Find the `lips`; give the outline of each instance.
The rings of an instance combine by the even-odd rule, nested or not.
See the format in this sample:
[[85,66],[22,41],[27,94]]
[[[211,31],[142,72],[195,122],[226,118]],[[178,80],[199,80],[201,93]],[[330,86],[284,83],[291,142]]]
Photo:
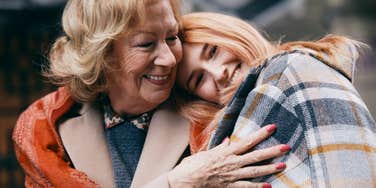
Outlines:
[[168,78],[168,75],[161,76],[155,75],[145,75],[145,78],[158,81],[165,80],[169,79]]
[[241,74],[241,64],[238,64],[232,74],[230,78],[229,79],[228,84],[230,85],[234,84],[238,81]]
[[163,84],[169,83],[170,77],[170,75],[168,74],[163,75],[159,75],[145,74],[143,77],[147,79],[150,82],[156,85],[165,85]]

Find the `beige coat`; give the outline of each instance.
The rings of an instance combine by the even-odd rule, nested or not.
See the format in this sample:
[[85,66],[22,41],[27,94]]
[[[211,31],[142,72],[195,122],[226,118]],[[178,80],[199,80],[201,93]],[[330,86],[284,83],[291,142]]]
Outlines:
[[[176,164],[188,145],[189,139],[189,126],[188,122],[176,113],[167,107],[163,107],[155,112],[152,118],[143,149],[131,186],[133,188],[144,187],[168,187],[167,172],[171,170]],[[63,144],[75,168],[86,173],[90,178],[98,183],[101,187],[108,188],[115,187],[111,159],[105,137],[102,114],[90,105],[85,103],[80,111],[80,116],[67,120],[59,126],[59,133],[61,136]]]

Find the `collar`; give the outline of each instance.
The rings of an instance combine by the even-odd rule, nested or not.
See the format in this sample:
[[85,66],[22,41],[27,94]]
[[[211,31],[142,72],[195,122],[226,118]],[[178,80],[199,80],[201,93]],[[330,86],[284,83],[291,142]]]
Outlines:
[[136,127],[140,129],[147,130],[148,127],[151,119],[152,113],[153,112],[146,112],[138,116],[132,116],[132,117],[125,115],[122,116],[116,113],[111,106],[110,100],[109,100],[107,96],[106,98],[102,100],[102,102],[104,113],[104,118],[105,128],[108,129],[127,121],[133,123]]

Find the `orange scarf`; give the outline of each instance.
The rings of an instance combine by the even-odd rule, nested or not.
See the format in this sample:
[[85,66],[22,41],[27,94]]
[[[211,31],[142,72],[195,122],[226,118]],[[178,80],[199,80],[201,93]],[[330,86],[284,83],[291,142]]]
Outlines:
[[77,188],[84,187],[100,187],[92,180],[90,180],[86,174],[75,169],[70,166],[71,163],[68,156],[65,151],[61,140],[58,134],[56,124],[56,120],[63,116],[71,108],[74,103],[67,88],[63,87],[56,91],[40,99],[31,105],[27,110],[22,113],[17,122],[13,134],[13,139],[16,153],[18,160],[26,175],[25,182],[25,187],[73,187]]

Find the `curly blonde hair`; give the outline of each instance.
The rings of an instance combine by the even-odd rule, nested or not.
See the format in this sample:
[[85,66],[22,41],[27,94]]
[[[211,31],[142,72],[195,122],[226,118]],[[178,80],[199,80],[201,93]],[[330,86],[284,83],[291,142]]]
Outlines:
[[[62,86],[66,86],[70,91],[73,98],[80,102],[91,102],[95,100],[99,94],[107,92],[107,81],[104,75],[111,67],[109,53],[111,50],[112,42],[120,35],[129,32],[135,24],[142,22],[146,14],[145,7],[149,3],[156,0],[109,0],[105,1],[99,0],[69,0],[64,10],[62,18],[62,23],[64,35],[56,39],[49,53],[49,58],[50,64],[48,69],[44,70],[44,75],[51,79],[52,83]],[[176,19],[179,23],[180,17],[180,4],[179,0],[169,0]]]

